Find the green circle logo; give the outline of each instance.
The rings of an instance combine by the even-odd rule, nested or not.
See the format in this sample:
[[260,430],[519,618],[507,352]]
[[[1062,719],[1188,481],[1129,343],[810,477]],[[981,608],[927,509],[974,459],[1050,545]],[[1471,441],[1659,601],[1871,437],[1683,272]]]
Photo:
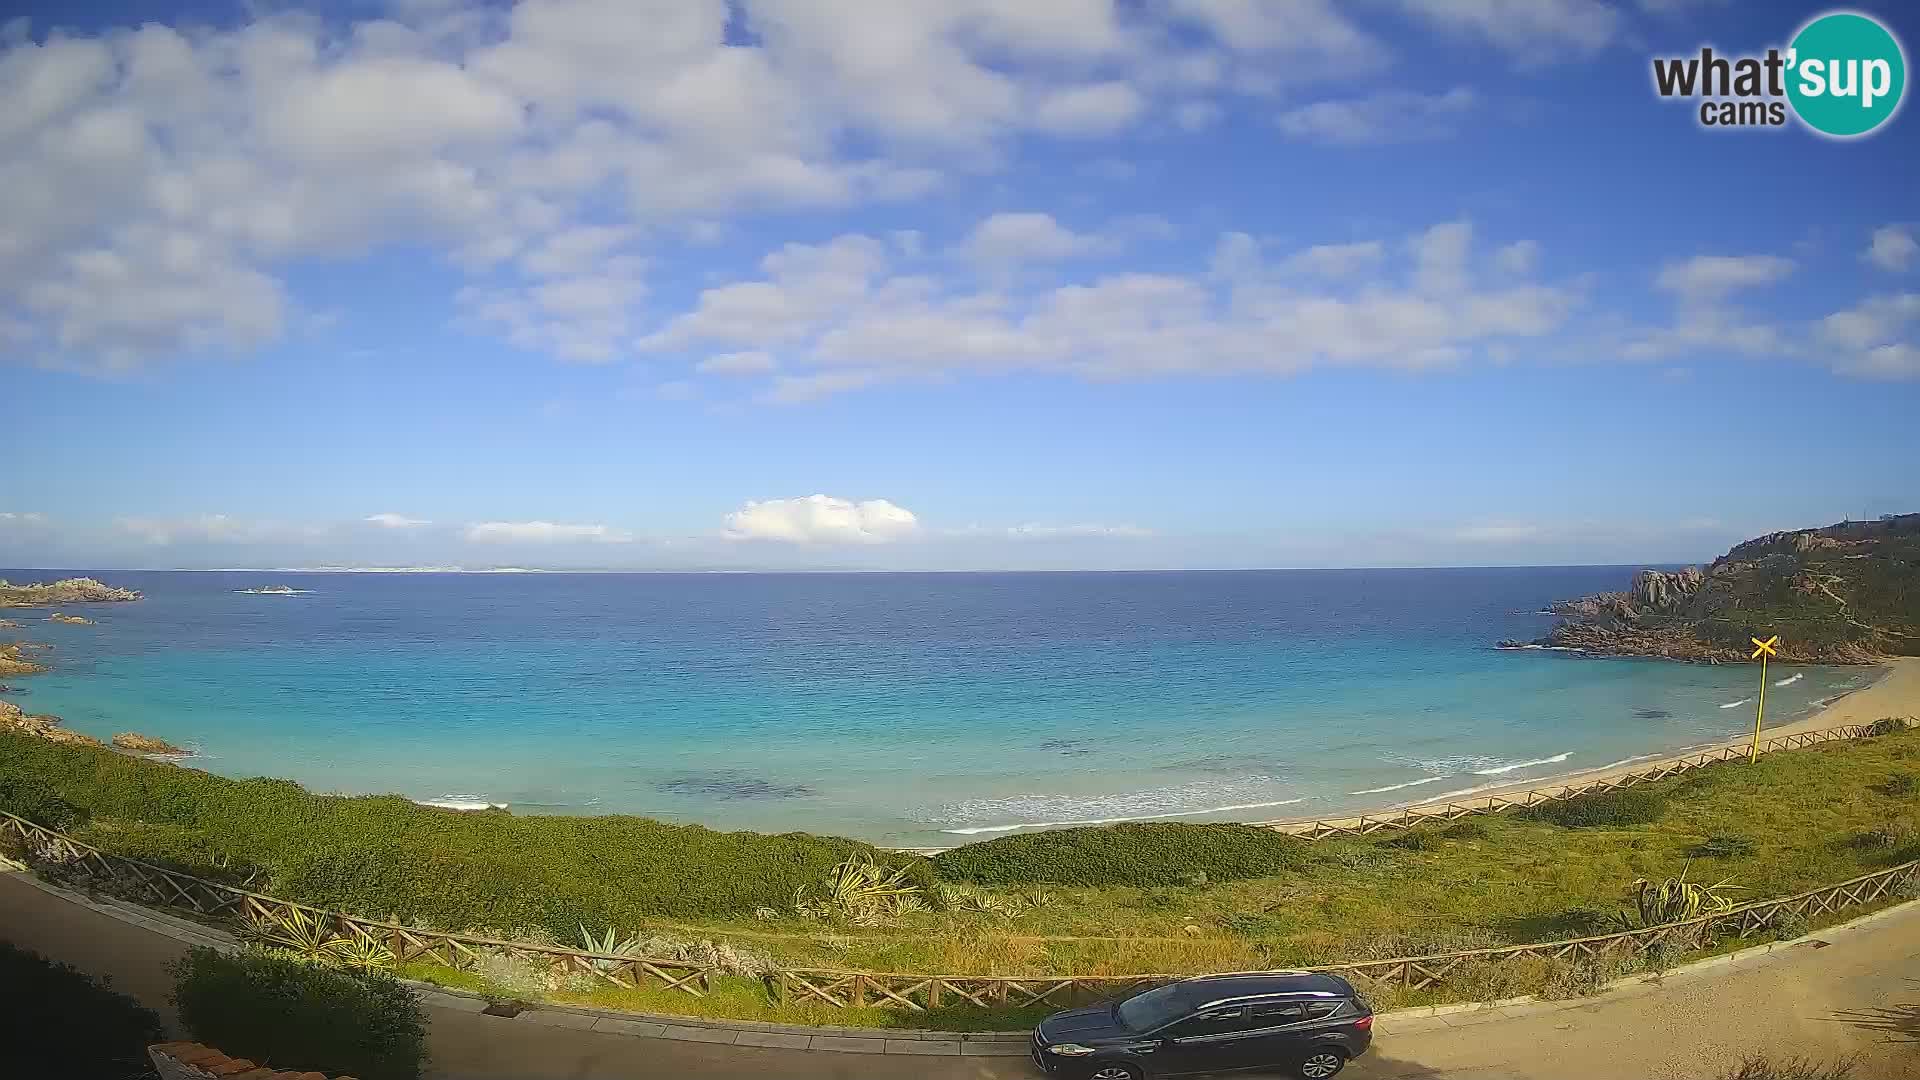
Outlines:
[[1898,40],[1873,18],[1851,12],[1835,12],[1816,18],[1801,29],[1791,43],[1788,55],[1788,97],[1799,119],[1815,130],[1831,137],[1849,138],[1870,133],[1891,118],[1900,106],[1905,90],[1905,56]]

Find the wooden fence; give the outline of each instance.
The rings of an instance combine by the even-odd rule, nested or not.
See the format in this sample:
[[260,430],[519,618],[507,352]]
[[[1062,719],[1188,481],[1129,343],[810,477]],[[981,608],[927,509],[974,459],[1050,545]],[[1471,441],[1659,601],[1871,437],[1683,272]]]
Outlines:
[[[1452,821],[1471,816],[1494,814],[1650,783],[1720,762],[1745,758],[1749,748],[1730,745],[1660,762],[1648,768],[1577,783],[1492,795],[1473,800],[1413,805],[1390,813],[1310,821],[1281,820],[1252,823],[1310,840],[1407,829],[1428,823]],[[1850,725],[1773,737],[1760,743],[1759,753],[1801,748],[1825,742],[1862,738],[1882,734],[1905,721],[1883,721],[1868,725]]]
[[[627,987],[665,988],[704,997],[719,969],[688,961],[607,954],[427,930],[319,909],[106,852],[23,818],[0,810],[0,837],[14,836],[24,845],[31,865],[122,898],[239,926],[305,915],[332,936],[382,945],[401,962],[423,961],[469,971],[488,955],[509,955],[562,975],[584,975]],[[1408,990],[1445,990],[1491,965],[1543,959],[1578,963],[1625,953],[1646,954],[1667,945],[1683,952],[1722,934],[1749,934],[1788,914],[1808,919],[1875,902],[1920,881],[1920,861],[1913,861],[1793,896],[1753,902],[1689,920],[1584,938],[1423,956],[1360,961],[1306,969],[1336,973],[1367,987],[1392,985]],[[839,1008],[877,1007],[916,1011],[968,1005],[990,1008],[1074,1005],[1176,980],[1182,975],[1006,977],[857,972],[817,969],[784,969],[767,976],[769,994],[782,1003],[817,1003]],[[1481,801],[1417,808],[1397,815],[1340,822],[1293,823],[1307,839],[1366,833],[1518,808],[1644,783],[1743,755],[1744,751],[1724,747],[1626,776]],[[1773,738],[1762,749],[1771,751],[1882,733],[1885,722]]]

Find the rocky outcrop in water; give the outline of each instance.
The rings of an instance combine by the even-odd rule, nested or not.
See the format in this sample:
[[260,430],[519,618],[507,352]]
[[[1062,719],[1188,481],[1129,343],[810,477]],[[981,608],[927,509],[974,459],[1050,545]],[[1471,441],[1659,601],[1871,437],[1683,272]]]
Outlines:
[[0,644],[0,676],[7,676],[11,677],[38,674],[47,670],[44,666],[25,657],[25,649],[22,643]]
[[0,699],[0,732],[8,732],[36,737],[63,744],[100,746],[99,742],[89,736],[62,728],[58,717],[27,714],[18,706]]
[[72,578],[49,583],[14,584],[0,578],[0,607],[28,607],[103,602],[129,602],[142,599],[138,591],[110,586],[91,578]]
[[1544,637],[1532,643],[1502,642],[1503,647],[1537,646],[1611,655],[1645,656],[1711,663],[1749,662],[1752,637],[1781,636],[1778,661],[1845,664],[1870,663],[1892,655],[1920,655],[1920,515],[1911,514],[1813,529],[1771,533],[1739,544],[1707,566],[1671,571],[1641,570],[1627,589],[1553,603],[1548,610],[1564,619]]
[[160,739],[132,732],[125,732],[114,735],[111,740],[113,746],[139,753],[178,756],[189,755],[191,752]]
[[93,625],[93,621],[85,617],[61,613],[55,613],[49,616],[49,621],[66,624],[77,625]]

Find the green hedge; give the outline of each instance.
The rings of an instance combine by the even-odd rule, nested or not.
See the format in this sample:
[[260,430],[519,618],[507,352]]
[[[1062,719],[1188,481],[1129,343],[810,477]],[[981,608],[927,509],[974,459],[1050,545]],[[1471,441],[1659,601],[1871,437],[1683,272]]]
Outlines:
[[987,885],[1051,884],[1083,886],[1162,886],[1251,879],[1306,867],[1313,860],[1306,842],[1274,830],[1247,825],[1144,822],[1103,827],[1055,830],[1008,836],[943,852],[932,858],[937,872],[943,879]]
[[[30,737],[0,734],[0,808],[31,818],[56,800],[91,818],[74,835],[107,850],[179,867],[204,876],[234,881],[257,869],[264,877],[255,885],[290,899],[373,917],[396,916],[450,930],[544,928],[570,941],[580,925],[626,927],[647,916],[686,918],[748,913],[758,906],[786,908],[797,885],[816,886],[839,860],[875,849],[855,841],[796,833],[773,836],[675,825],[634,817],[518,816],[503,812],[462,813],[420,806],[400,797],[319,797],[286,780],[237,780],[93,748],[58,745]],[[926,859],[882,854],[883,861],[907,866],[922,885],[934,880]]]
[[0,941],[0,1058],[8,1070],[1,1075],[27,1077],[84,1077],[88,1080],[150,1080],[154,1073],[145,1048],[164,1039],[157,1014],[75,970]]
[[174,1001],[185,1027],[196,1041],[269,1068],[354,1076],[364,1080],[417,1080],[425,1060],[426,1016],[415,994],[389,975],[322,967],[285,955],[251,949],[231,954],[197,947],[175,965]]
[[1659,820],[1665,809],[1668,798],[1662,793],[1643,786],[1610,792],[1582,796],[1568,800],[1540,805],[1525,812],[1537,819],[1566,827],[1605,827],[1648,824]]

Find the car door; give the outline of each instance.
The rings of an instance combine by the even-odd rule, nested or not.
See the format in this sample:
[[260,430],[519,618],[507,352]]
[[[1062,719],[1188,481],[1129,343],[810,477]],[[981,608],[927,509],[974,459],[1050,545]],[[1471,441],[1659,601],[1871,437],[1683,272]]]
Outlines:
[[1219,1069],[1253,1069],[1285,1067],[1297,1060],[1304,1045],[1302,1027],[1309,1018],[1308,1003],[1299,1001],[1251,1002],[1240,1031],[1220,1041]]
[[1187,1074],[1226,1071],[1242,1067],[1234,1063],[1238,1049],[1233,1043],[1235,1037],[1245,1034],[1249,1018],[1246,1006],[1211,1008],[1180,1021],[1161,1031],[1158,1036],[1163,1040],[1160,1059],[1155,1064],[1156,1072],[1171,1074]]

